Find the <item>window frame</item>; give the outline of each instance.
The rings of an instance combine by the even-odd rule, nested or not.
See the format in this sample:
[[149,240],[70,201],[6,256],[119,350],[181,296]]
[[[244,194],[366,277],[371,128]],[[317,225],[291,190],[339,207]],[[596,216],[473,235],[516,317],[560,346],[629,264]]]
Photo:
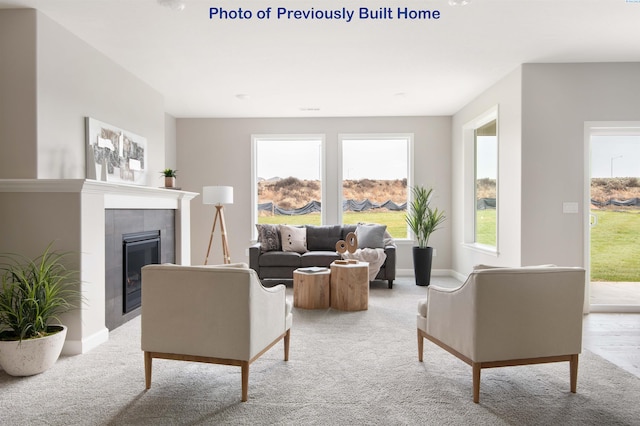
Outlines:
[[251,134],[251,213],[252,231],[251,236],[252,240],[257,240],[257,231],[256,227],[258,216],[258,173],[257,169],[259,160],[257,150],[260,141],[320,141],[320,153],[319,164],[321,191],[321,201],[322,205],[321,212],[321,224],[326,223],[326,202],[327,192],[326,177],[326,135],[322,134]]
[[[468,248],[488,254],[497,256],[499,255],[500,203],[499,191],[500,179],[500,129],[499,106],[495,105],[463,126],[463,149],[465,177],[464,182],[464,240],[463,245]],[[496,246],[478,243],[476,239],[476,228],[477,224],[476,217],[477,209],[476,186],[476,130],[484,126],[494,120],[496,121],[496,140],[497,138],[496,156]]]
[[[411,200],[411,193],[410,189],[414,181],[414,133],[340,133],[338,136],[338,156],[337,179],[337,215],[338,223],[343,225],[343,211],[342,207],[343,203],[343,167],[344,163],[343,150],[345,140],[406,140],[407,144],[407,205]],[[394,241],[412,241],[414,238],[407,224],[407,232],[404,238],[394,237]]]

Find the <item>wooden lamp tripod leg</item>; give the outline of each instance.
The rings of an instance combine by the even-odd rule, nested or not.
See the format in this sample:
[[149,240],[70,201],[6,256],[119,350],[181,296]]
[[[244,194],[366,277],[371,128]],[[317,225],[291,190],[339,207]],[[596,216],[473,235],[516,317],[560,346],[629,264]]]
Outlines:
[[225,265],[230,263],[230,258],[228,246],[224,216],[223,209],[223,205],[216,205],[216,211],[211,232],[208,248],[204,264],[207,265],[213,239],[213,237],[218,217],[220,218],[220,224],[222,236],[222,241],[223,257]]
[[220,220],[222,239],[223,258],[225,264],[231,264],[230,258],[227,238],[223,206],[216,206],[217,209],[220,215]]
[[219,209],[217,209],[215,214],[212,228],[209,243],[204,265],[207,265],[208,259],[210,253],[211,247],[212,242],[216,224],[218,217],[219,213],[220,213]]

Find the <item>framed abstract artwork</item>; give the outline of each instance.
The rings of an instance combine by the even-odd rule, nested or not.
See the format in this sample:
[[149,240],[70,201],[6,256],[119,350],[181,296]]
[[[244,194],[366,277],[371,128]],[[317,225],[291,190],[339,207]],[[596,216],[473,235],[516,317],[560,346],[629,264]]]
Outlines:
[[146,185],[147,140],[143,137],[117,127],[86,116],[85,120],[87,165],[86,178],[109,182]]

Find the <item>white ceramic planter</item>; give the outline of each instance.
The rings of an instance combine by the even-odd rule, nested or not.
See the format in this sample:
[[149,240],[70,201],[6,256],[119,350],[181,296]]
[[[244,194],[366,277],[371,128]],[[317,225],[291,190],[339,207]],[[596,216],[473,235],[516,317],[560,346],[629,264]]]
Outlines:
[[13,376],[28,376],[38,374],[52,367],[59,357],[66,338],[67,330],[66,326],[57,326],[63,328],[60,332],[41,338],[18,341],[0,341],[0,364],[6,373]]

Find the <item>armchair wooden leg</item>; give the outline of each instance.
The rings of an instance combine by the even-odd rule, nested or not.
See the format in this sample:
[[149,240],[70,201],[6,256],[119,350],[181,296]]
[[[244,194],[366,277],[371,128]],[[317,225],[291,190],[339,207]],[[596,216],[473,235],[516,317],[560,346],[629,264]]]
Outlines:
[[481,363],[472,362],[473,385],[473,403],[479,403],[480,382],[481,372]]
[[424,343],[424,339],[420,331],[420,329],[417,329],[418,349],[418,356],[419,362],[423,362],[423,353]]
[[289,356],[290,338],[290,328],[286,333],[284,337],[284,361],[288,361]]
[[248,394],[249,372],[249,362],[247,361],[243,361],[241,365],[242,387],[242,397],[241,401],[245,403],[248,399]]
[[151,385],[152,369],[152,357],[150,352],[146,351],[144,353],[145,376],[145,383],[146,389],[150,389]]
[[578,354],[573,354],[575,355],[571,355],[570,362],[570,388],[572,393],[576,393],[577,387],[578,364]]

